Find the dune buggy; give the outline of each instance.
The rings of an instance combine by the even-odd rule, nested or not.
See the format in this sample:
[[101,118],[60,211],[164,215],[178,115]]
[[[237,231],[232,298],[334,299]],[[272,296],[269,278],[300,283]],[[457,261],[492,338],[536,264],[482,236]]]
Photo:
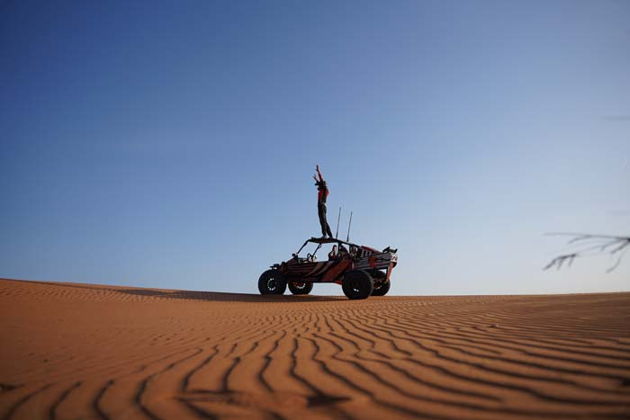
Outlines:
[[[397,262],[397,250],[387,247],[382,251],[333,238],[309,238],[302,246],[289,260],[273,265],[260,276],[258,283],[259,292],[263,295],[273,294],[282,295],[288,287],[292,294],[297,295],[310,294],[314,283],[336,283],[341,285],[344,293],[349,299],[364,299],[370,296],[384,296],[390,289],[390,275]],[[325,261],[317,261],[317,252],[326,244],[332,244],[333,248]],[[300,258],[300,254],[308,244],[316,244],[315,250]]]

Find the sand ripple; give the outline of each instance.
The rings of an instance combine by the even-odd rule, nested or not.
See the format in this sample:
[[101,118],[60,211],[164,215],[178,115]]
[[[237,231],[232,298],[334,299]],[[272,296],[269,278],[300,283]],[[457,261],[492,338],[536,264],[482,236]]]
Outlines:
[[539,296],[385,297],[353,302],[342,297],[293,296],[263,297],[255,295],[131,288],[77,284],[0,280],[0,419],[167,419],[249,417],[258,418],[331,418],[523,419],[630,418],[630,293]]

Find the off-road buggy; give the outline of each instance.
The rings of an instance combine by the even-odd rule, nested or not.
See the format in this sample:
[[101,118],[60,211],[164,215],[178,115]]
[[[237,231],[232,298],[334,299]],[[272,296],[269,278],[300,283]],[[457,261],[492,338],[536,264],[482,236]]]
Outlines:
[[[336,283],[341,285],[344,293],[349,299],[364,299],[370,296],[383,296],[390,290],[390,275],[397,262],[397,250],[387,247],[382,251],[333,238],[311,238],[306,240],[300,249],[288,260],[274,265],[260,276],[258,283],[259,292],[263,295],[275,294],[283,295],[287,287],[295,295],[309,294],[313,287],[313,283]],[[317,253],[324,244],[335,244],[338,252],[329,254],[325,261],[317,261]],[[309,244],[316,244],[315,250],[304,257],[300,257],[300,253]]]

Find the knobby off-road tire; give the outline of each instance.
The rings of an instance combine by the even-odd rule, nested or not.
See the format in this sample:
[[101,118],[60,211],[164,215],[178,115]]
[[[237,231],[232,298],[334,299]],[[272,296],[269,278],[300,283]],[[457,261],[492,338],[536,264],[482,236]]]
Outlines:
[[387,294],[390,289],[391,285],[390,281],[386,277],[386,273],[379,270],[374,269],[367,272],[372,276],[374,282],[374,286],[372,296],[383,296]]
[[365,270],[354,270],[356,271],[351,271],[345,274],[342,284],[342,288],[345,295],[350,299],[365,299],[373,293],[374,282],[371,276]]
[[261,295],[268,295],[272,294],[281,295],[286,291],[287,283],[284,277],[279,271],[274,269],[271,269],[264,272],[260,277],[258,283],[258,288]]
[[390,290],[391,284],[389,280],[384,280],[386,281],[381,281],[375,282],[374,287],[372,294],[372,296],[385,296],[388,292]]
[[309,294],[312,290],[313,286],[313,282],[289,282],[288,286],[291,293],[295,295],[305,295]]

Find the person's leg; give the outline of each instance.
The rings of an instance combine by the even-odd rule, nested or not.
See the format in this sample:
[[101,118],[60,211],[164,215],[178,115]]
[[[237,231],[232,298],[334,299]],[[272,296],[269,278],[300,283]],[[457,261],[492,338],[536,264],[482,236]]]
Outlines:
[[325,209],[324,214],[324,219],[326,231],[329,237],[332,238],[333,238],[332,232],[328,222],[327,223],[326,211]]
[[327,232],[326,231],[326,227],[327,223],[326,218],[326,208],[324,204],[320,203],[318,203],[318,213],[320,225],[322,232],[322,237],[325,237]]
[[327,209],[326,205],[322,203],[320,206],[321,210],[320,217],[320,222],[322,229],[323,236],[329,235],[327,236],[331,238],[333,237],[333,236],[329,225],[327,221]]

